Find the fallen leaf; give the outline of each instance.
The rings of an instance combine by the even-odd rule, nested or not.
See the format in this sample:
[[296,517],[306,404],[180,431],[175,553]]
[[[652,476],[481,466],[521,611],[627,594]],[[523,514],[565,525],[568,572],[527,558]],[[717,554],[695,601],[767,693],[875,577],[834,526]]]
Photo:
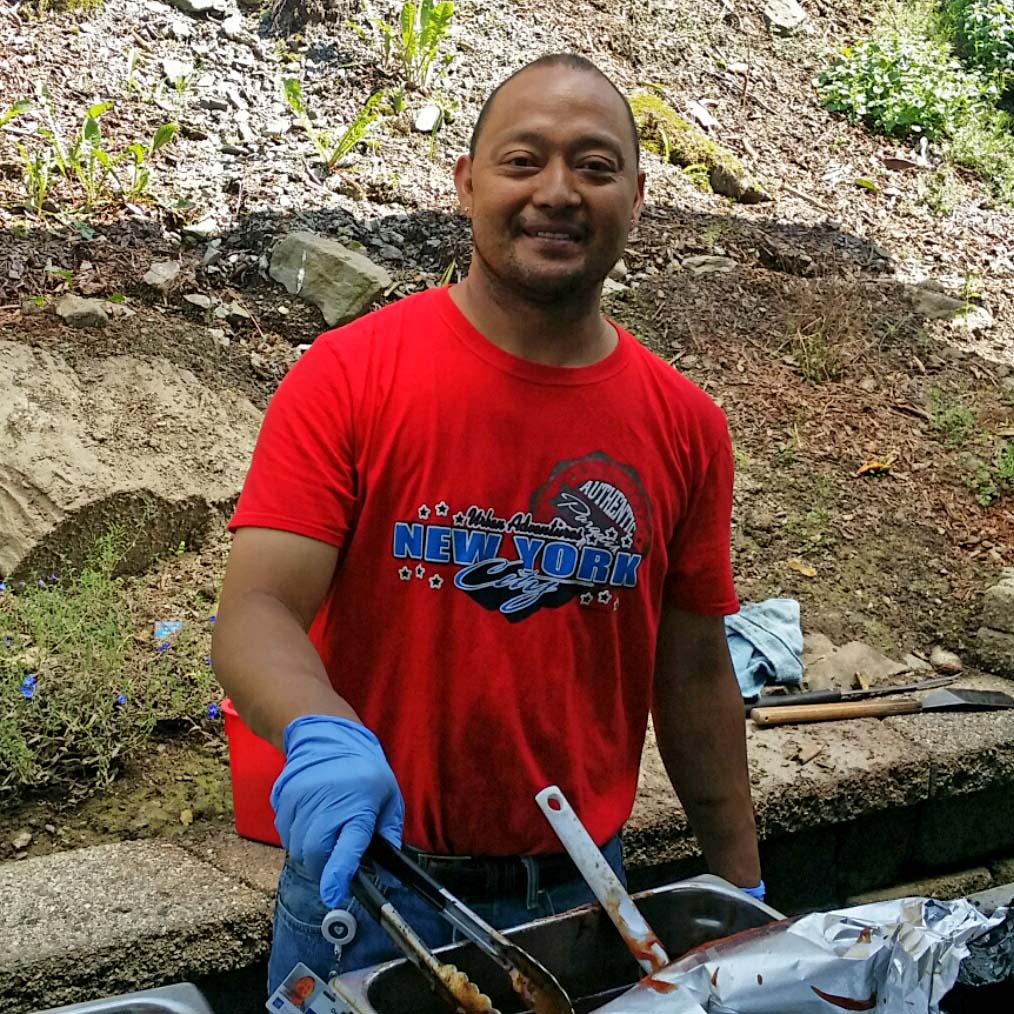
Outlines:
[[875,182],[867,178],[858,178],[853,181],[855,186],[868,190],[875,193],[879,193],[880,189]]
[[813,578],[817,576],[817,571],[813,566],[800,559],[796,558],[789,561],[788,565],[791,570],[808,578]]
[[179,817],[181,823],[185,826],[191,826],[194,821],[193,811],[188,808],[181,811]]
[[909,158],[899,157],[886,157],[883,161],[884,166],[893,171],[901,171],[921,168],[925,167],[918,162]]
[[882,461],[878,459],[872,459],[865,463],[857,470],[856,475],[861,476],[867,475],[874,476],[879,476],[889,474],[891,470],[891,463],[888,461]]
[[869,681],[865,674],[860,671],[854,673],[852,684],[852,689],[865,690],[869,689]]

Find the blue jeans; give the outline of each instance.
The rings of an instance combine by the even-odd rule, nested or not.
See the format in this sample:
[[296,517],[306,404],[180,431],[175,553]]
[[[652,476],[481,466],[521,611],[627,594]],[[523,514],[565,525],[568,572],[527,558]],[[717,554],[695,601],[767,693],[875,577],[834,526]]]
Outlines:
[[[339,951],[321,935],[321,923],[328,910],[319,896],[319,883],[288,857],[281,872],[274,915],[273,936],[268,968],[268,992],[273,992],[298,962],[303,962],[325,981],[336,975],[377,964],[401,956],[384,930],[367,914],[358,901],[349,896],[340,907],[354,914],[358,926],[355,938]],[[532,907],[522,895],[482,901],[463,900],[482,918],[496,928],[503,929],[562,912],[595,901],[594,896],[580,875],[573,879],[536,892]],[[461,940],[460,933],[412,891],[385,877],[379,882],[382,892],[431,949]],[[617,835],[602,847],[604,857],[625,883],[620,840]]]

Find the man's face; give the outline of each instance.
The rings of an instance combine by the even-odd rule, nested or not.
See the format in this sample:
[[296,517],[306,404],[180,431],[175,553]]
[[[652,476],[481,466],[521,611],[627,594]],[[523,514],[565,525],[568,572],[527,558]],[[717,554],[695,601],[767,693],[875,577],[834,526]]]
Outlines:
[[644,176],[638,173],[631,127],[621,98],[599,75],[556,65],[527,70],[508,83],[495,98],[479,136],[474,159],[461,158],[454,173],[461,204],[470,210],[476,256],[501,283],[531,302],[550,303],[596,290],[623,252],[630,229],[636,223],[642,205]]

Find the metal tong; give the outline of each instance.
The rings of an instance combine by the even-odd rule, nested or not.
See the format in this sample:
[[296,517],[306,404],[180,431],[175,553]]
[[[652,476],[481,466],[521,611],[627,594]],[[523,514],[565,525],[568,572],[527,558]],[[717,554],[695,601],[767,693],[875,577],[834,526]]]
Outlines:
[[[364,855],[378,867],[391,874],[429,903],[470,941],[508,973],[512,987],[535,1014],[574,1014],[571,1001],[559,982],[540,962],[487,923],[443,887],[406,854],[376,834]],[[488,1002],[473,984],[463,977],[455,984],[449,981],[448,966],[442,965],[370,879],[360,869],[353,879],[352,892],[369,914],[379,922],[409,961],[422,971],[438,994],[455,1009],[470,1012],[490,1011]]]

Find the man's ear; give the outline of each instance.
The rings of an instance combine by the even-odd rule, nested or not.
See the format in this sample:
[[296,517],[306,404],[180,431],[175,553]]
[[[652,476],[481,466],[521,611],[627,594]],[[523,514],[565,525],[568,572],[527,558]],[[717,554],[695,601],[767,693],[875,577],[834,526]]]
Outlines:
[[638,172],[637,191],[631,217],[631,228],[633,229],[637,227],[644,205],[644,199],[646,175],[644,171]]
[[463,211],[468,214],[473,204],[472,167],[472,159],[467,155],[463,155],[456,162],[453,175],[455,187],[460,205]]

